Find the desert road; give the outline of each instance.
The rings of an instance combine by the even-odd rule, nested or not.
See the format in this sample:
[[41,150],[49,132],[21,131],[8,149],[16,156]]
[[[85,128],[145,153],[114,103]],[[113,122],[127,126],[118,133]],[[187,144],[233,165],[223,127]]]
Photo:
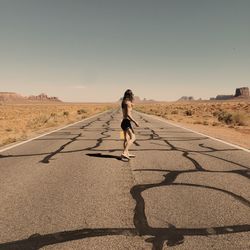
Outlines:
[[120,137],[121,111],[112,110],[105,113],[36,139],[19,146],[0,153],[0,250],[75,249],[102,250],[109,249],[186,249],[190,250],[221,249],[250,249],[250,153],[214,140],[152,118],[140,113],[134,113],[134,117],[139,121],[140,127],[135,129],[137,139],[130,152],[137,156],[129,161],[120,160],[122,141]]

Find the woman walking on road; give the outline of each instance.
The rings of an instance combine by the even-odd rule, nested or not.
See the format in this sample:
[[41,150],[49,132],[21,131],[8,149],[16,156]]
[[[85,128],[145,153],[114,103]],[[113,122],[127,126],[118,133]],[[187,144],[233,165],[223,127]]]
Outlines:
[[121,125],[124,135],[124,142],[123,147],[124,145],[124,150],[122,154],[121,155],[122,158],[130,159],[130,157],[135,157],[135,156],[131,154],[130,155],[128,150],[135,140],[136,139],[135,136],[134,131],[131,125],[131,120],[138,128],[139,126],[139,125],[132,117],[131,113],[133,105],[134,96],[131,90],[129,89],[125,91],[121,106],[122,108],[123,115],[123,119]]

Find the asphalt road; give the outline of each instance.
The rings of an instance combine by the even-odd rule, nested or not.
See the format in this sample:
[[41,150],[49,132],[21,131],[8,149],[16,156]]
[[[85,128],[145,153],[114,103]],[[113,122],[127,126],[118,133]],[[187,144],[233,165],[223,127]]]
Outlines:
[[199,249],[250,249],[250,154],[241,150],[138,113],[133,114],[139,122],[141,127],[135,129],[138,138],[130,151],[135,154],[137,158],[122,162],[119,158],[122,147],[120,136],[121,112],[111,111],[101,115],[66,128],[6,151],[0,153],[0,250],[75,249],[184,249],[192,250]]

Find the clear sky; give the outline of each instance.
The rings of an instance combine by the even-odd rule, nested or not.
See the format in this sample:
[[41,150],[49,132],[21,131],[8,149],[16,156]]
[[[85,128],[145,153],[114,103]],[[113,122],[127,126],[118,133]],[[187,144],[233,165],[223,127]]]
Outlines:
[[44,93],[57,96],[66,101],[116,101],[127,88],[131,88],[137,96],[161,100],[175,100],[184,95],[191,95],[197,98],[207,98],[220,94],[233,94],[236,87],[246,86],[250,87],[250,0],[0,0],[0,91],[11,91],[20,93],[24,95]]

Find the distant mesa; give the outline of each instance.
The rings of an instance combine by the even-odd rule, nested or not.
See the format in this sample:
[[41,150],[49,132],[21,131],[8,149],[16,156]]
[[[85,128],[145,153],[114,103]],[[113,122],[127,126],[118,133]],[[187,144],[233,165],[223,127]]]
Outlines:
[[148,99],[144,98],[142,99],[138,96],[134,96],[134,102],[137,103],[142,103],[143,101],[143,103],[147,102],[148,103],[152,102],[156,102],[156,101],[152,99]]
[[134,102],[137,103],[142,102],[142,101],[139,96],[134,96]]
[[34,95],[26,97],[16,93],[12,92],[0,92],[0,102],[5,103],[22,103],[39,102],[62,102],[56,97],[50,97],[43,93],[37,96]]
[[24,100],[24,97],[19,94],[11,92],[0,92],[0,102],[17,102],[21,101],[20,102]]
[[28,100],[37,101],[53,101],[62,102],[56,97],[50,97],[47,95],[43,93],[37,96],[32,95],[32,96],[27,97]]
[[218,95],[214,98],[210,98],[210,100],[227,100],[234,99],[234,95]]
[[236,88],[235,93],[234,95],[218,95],[214,98],[210,98],[210,100],[225,100],[242,99],[248,99],[250,98],[249,89],[248,87],[243,87],[239,88]]
[[192,96],[182,96],[181,98],[176,101],[194,101],[194,97]]
[[247,87],[244,87],[240,88],[236,88],[235,94],[234,97],[245,98],[249,98],[250,96],[249,92],[249,88]]
[[[156,101],[152,99],[148,99],[144,98],[142,99],[138,96],[134,96],[134,102],[137,103],[149,103],[156,102]],[[121,102],[123,98],[121,97],[119,100],[119,102]]]

